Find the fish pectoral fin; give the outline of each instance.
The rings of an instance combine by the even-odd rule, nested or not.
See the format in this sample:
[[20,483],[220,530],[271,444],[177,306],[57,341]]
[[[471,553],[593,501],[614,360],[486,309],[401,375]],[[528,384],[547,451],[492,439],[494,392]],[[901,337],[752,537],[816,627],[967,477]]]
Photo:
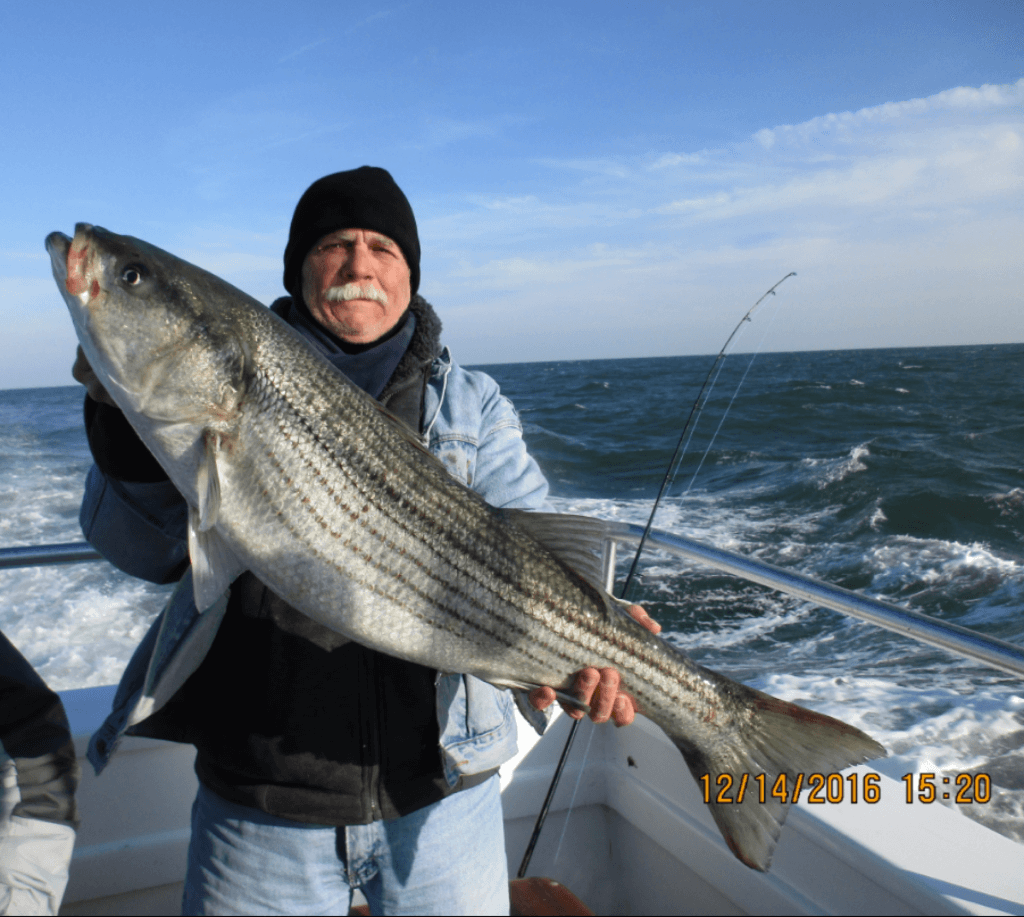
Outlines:
[[238,559],[232,550],[215,529],[204,529],[200,524],[200,514],[196,509],[189,507],[188,542],[192,568],[194,595],[197,609],[202,612],[211,607],[246,568]]
[[[204,447],[202,457],[199,463],[196,483],[198,499],[198,513],[197,526],[199,531],[206,531],[216,523],[220,507],[220,485],[217,467],[217,454],[219,447],[219,437],[217,433],[207,430],[204,434]],[[192,519],[190,514],[190,529],[192,524]]]
[[[551,687],[529,682],[508,679],[502,680],[486,679],[490,684],[500,688],[507,688],[527,692],[543,687]],[[584,713],[589,714],[591,709],[590,705],[567,693],[556,688],[552,688],[558,701],[567,705],[583,711]]]
[[614,536],[621,527],[614,523],[581,515],[534,512],[516,509],[502,509],[497,511],[509,522],[523,530],[590,583],[603,591],[603,565],[602,552],[605,541]]
[[517,708],[522,716],[538,735],[543,735],[549,726],[555,711],[550,706],[542,710],[535,709],[529,701],[528,693],[520,689],[513,689],[512,694]]

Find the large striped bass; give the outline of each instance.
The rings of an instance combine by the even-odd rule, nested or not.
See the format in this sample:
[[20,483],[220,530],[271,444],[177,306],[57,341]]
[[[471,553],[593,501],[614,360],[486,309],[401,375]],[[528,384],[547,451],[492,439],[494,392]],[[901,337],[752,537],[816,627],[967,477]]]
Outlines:
[[[365,646],[439,670],[471,674],[500,687],[572,689],[574,674],[586,666],[615,667],[643,713],[667,732],[697,779],[707,778],[717,793],[719,775],[763,775],[770,788],[779,776],[831,772],[886,754],[879,743],[847,724],[756,691],[705,669],[631,619],[601,586],[599,550],[615,526],[590,518],[494,509],[452,477],[411,432],[310,348],[300,335],[267,308],[215,276],[137,239],[79,223],[73,240],[57,232],[46,238],[55,274],[91,368],[189,504],[188,536],[197,608],[209,607],[242,571],[250,570],[278,595],[314,620]],[[741,803],[710,804],[712,814],[735,856],[754,869],[767,870],[788,803],[750,791]]]

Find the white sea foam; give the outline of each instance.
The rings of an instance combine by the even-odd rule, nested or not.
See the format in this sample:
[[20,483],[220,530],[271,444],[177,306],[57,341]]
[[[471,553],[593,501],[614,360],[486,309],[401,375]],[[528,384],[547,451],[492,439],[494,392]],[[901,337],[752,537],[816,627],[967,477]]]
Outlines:
[[801,464],[806,467],[816,469],[816,485],[819,490],[823,490],[833,484],[843,481],[852,474],[867,470],[867,467],[862,460],[870,455],[869,443],[862,443],[852,448],[846,456],[826,459],[806,457],[801,460]]
[[1024,488],[1014,488],[1005,493],[997,493],[986,497],[985,500],[998,508],[1001,516],[1014,516],[1020,513],[1024,504]]
[[71,566],[18,569],[0,572],[5,601],[0,608],[0,629],[20,649],[54,691],[116,683],[135,647],[166,600],[170,587],[157,587],[119,573],[106,564],[91,563]]
[[[169,587],[156,587],[120,573],[107,563],[94,563],[0,570],[4,602],[0,604],[0,628],[55,691],[117,683],[132,652],[165,602]],[[13,458],[0,466],[0,545],[5,547],[83,541],[78,519],[88,461],[83,437],[72,447],[53,442],[21,426],[13,425],[5,430],[0,447]],[[80,396],[72,396],[76,421]]]
[[[811,606],[804,604],[777,613],[778,605],[773,597],[766,596],[766,601],[760,602],[755,598],[745,597],[745,604],[752,607],[762,603],[768,613],[762,616],[753,616],[737,620],[717,622],[711,627],[691,631],[684,634],[672,633],[665,635],[668,640],[681,649],[692,654],[713,645],[717,651],[749,644],[760,638],[772,635],[781,628],[806,620],[813,610]],[[704,593],[701,600],[715,599],[714,594]],[[729,600],[732,596],[723,594],[722,599]]]
[[984,544],[919,538],[907,535],[897,535],[865,552],[865,566],[873,571],[872,588],[881,591],[889,591],[895,587],[936,590],[953,588],[979,593],[996,591],[1002,584],[1024,581],[1024,565],[1019,560],[1000,556]]

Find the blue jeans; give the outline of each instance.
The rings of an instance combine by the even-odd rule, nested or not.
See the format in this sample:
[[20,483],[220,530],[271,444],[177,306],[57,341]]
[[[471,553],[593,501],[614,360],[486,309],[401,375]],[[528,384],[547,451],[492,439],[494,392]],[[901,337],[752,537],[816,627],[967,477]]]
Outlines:
[[192,832],[182,914],[295,914],[348,915],[354,888],[361,888],[374,915],[509,914],[508,880],[498,775],[399,819],[338,828],[295,822],[227,801],[200,784],[192,815]]

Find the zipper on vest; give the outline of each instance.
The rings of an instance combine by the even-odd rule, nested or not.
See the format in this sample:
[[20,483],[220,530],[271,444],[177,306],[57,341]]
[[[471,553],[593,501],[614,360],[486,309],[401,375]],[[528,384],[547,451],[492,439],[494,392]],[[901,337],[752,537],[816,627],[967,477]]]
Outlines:
[[380,675],[375,654],[371,651],[365,650],[359,654],[361,697],[363,702],[359,704],[361,716],[360,732],[362,748],[361,762],[363,774],[363,809],[371,821],[382,820],[382,812],[379,800],[380,784],[380,716],[378,702]]

